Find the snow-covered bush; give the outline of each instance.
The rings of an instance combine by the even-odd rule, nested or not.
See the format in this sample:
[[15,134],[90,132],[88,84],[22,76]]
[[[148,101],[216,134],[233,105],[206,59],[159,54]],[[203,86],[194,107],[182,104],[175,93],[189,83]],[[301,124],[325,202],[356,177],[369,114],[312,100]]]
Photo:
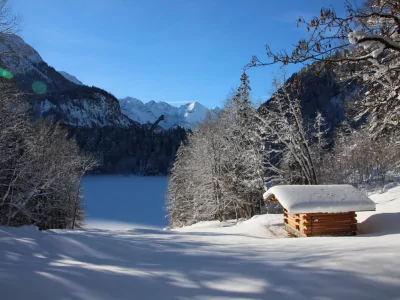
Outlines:
[[348,126],[343,128],[339,129],[335,137],[333,151],[325,154],[324,159],[323,179],[325,183],[346,183],[361,187],[366,185],[370,187],[373,185],[382,187],[389,181],[397,176],[389,175],[400,171],[400,144],[397,136],[383,136],[376,139],[372,139],[368,131],[364,129],[355,130]]

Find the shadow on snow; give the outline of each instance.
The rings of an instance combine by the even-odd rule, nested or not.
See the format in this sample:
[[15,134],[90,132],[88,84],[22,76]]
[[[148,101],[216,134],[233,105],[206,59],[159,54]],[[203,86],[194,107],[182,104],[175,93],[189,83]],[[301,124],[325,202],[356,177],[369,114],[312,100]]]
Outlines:
[[[242,237],[235,236],[236,241],[233,248],[225,246],[231,236],[220,234],[190,234],[151,230],[147,229],[115,232],[98,230],[43,232],[34,231],[30,229],[9,229],[0,233],[0,249],[5,249],[0,254],[0,288],[3,299],[74,299],[78,300],[101,299],[241,299],[303,299],[325,298],[333,299],[369,299],[375,295],[386,299],[399,296],[399,287],[388,283],[377,282],[362,276],[358,272],[344,271],[336,268],[316,267],[321,262],[329,260],[332,256],[329,244],[322,247],[318,255],[306,255],[302,252],[297,253],[292,239],[285,240],[277,246],[271,241],[265,245],[257,239],[254,246]],[[203,236],[205,241],[199,241]]]

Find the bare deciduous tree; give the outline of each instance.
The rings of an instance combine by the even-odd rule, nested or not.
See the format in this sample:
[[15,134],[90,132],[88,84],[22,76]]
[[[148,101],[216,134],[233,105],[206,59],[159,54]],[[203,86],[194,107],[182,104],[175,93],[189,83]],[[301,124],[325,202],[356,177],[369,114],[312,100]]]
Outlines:
[[173,168],[169,183],[167,209],[169,213],[170,223],[172,227],[187,225],[200,221],[216,219],[222,221],[229,218],[248,218],[263,211],[262,195],[264,191],[264,177],[263,154],[264,145],[260,132],[256,116],[258,112],[251,106],[247,74],[242,74],[242,83],[236,92],[228,99],[223,110],[218,118],[208,117],[205,122],[196,128],[185,144],[180,147],[175,164]]
[[82,155],[75,141],[68,138],[66,130],[48,121],[41,121],[35,124],[30,119],[27,107],[22,96],[13,86],[10,80],[2,78],[0,82],[0,141],[0,202],[0,224],[4,225],[17,226],[27,224],[35,224],[42,228],[69,228],[81,224],[83,219],[80,189],[80,180],[83,173],[94,165],[94,160],[88,156]]
[[[261,128],[266,141],[267,148],[265,161],[267,170],[267,179],[270,184],[288,183],[291,184],[318,184],[317,161],[315,153],[321,151],[313,146],[312,138],[304,123],[301,108],[300,100],[297,98],[300,91],[303,87],[297,79],[292,83],[285,83],[275,78],[274,83],[276,90],[269,105],[262,108]],[[321,126],[322,116],[316,120],[318,121],[317,127]],[[318,138],[322,141],[322,135]]]
[[[18,15],[14,14],[11,6],[8,0],[0,0],[0,42],[4,42],[5,39],[10,35],[18,33],[20,29],[21,19]],[[0,57],[3,57],[13,55],[11,51],[2,45],[0,48]]]
[[388,0],[367,0],[362,7],[346,2],[346,16],[340,16],[332,9],[323,8],[318,16],[309,20],[299,17],[298,25],[303,25],[309,32],[308,38],[299,40],[292,52],[285,51],[273,52],[270,47],[266,45],[266,53],[269,60],[264,62],[255,56],[247,67],[272,65],[279,62],[284,65],[320,61],[319,67],[335,66],[333,69],[343,81],[351,80],[360,82],[360,90],[354,106],[356,120],[368,115],[369,121],[369,129],[375,138],[384,133],[399,129],[400,119],[400,80],[398,75],[400,71],[400,5],[398,1]]

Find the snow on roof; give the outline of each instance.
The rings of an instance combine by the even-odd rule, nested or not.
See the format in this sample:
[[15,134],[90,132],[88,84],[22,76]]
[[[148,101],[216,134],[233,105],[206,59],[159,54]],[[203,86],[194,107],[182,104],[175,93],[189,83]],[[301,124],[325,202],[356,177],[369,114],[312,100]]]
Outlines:
[[270,188],[263,196],[265,200],[274,195],[284,208],[288,210],[291,214],[304,213],[336,213],[354,211],[370,211],[375,210],[375,203],[370,199],[364,195],[351,185],[283,185]]

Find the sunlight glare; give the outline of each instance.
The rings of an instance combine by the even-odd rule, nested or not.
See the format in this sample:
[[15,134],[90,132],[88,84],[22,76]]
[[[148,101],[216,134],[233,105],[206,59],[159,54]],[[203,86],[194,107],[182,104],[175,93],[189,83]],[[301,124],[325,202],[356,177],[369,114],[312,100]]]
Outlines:
[[0,69],[0,77],[2,77],[8,79],[12,79],[14,76],[11,72],[5,69],[1,68]]
[[35,81],[34,83],[33,81],[32,88],[33,92],[39,95],[43,95],[47,93],[47,86],[44,82],[40,81]]

